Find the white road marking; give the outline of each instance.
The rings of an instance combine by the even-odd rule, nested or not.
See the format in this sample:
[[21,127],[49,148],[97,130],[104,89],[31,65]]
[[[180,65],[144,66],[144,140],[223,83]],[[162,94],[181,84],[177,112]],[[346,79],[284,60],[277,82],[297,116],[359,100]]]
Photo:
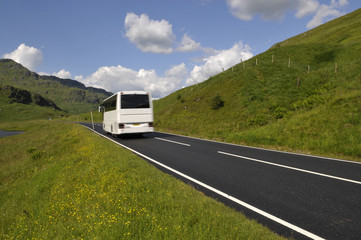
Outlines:
[[155,139],[164,141],[173,143],[186,146],[192,146],[189,144],[187,144],[179,142],[166,139],[155,137]]
[[321,173],[307,170],[293,167],[288,166],[270,162],[265,161],[257,159],[247,157],[239,155],[228,153],[220,151],[216,151],[221,154],[230,156],[240,158],[247,160],[261,163],[275,166],[293,170],[307,173],[316,175],[330,178],[348,182],[359,184],[361,185],[361,182],[349,179],[339,177]]
[[292,155],[309,157],[332,161],[343,162],[351,164],[356,164],[361,165],[361,162],[358,162],[349,160],[339,159],[327,157],[313,155],[298,153],[283,151],[276,150],[263,148],[259,147],[255,147],[237,144],[235,144],[223,142],[212,140],[194,137],[171,133],[163,132],[156,131],[159,133],[161,133],[170,134],[176,136],[187,138],[204,141],[216,143],[233,146],[249,148],[254,149],[271,152],[275,152],[279,153]]
[[242,201],[217,189],[210,186],[193,178],[174,169],[169,167],[168,166],[157,161],[122,144],[106,136],[99,133],[88,127],[92,131],[101,136],[121,146],[122,147],[131,151],[139,156],[144,158],[176,174],[197,184],[213,192],[234,202],[244,207],[261,215],[286,227],[298,232],[303,235],[315,240],[325,240],[322,238],[297,226],[290,223],[268,213],[264,211]]

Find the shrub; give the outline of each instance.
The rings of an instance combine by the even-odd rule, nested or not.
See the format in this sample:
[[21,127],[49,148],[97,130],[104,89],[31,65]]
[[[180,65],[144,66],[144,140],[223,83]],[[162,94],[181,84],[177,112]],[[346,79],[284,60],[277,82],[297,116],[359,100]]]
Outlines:
[[211,103],[211,107],[213,110],[217,110],[223,107],[224,106],[224,102],[220,95],[218,94],[212,99]]
[[280,119],[284,117],[287,113],[287,109],[283,107],[277,107],[274,111],[274,115],[276,119]]
[[267,117],[261,114],[257,115],[247,120],[249,126],[263,126],[267,124],[268,122]]

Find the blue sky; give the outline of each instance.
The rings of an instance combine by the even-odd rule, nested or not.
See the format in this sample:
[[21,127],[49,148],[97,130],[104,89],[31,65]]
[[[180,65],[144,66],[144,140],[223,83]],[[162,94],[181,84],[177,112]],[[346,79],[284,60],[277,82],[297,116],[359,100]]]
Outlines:
[[75,79],[89,86],[100,87],[113,92],[124,90],[143,90],[152,91],[154,97],[163,97],[180,88],[200,82],[240,62],[265,51],[274,44],[313,28],[332,19],[353,11],[361,7],[361,1],[357,0],[144,0],[23,0],[0,0],[0,57],[5,58],[12,58],[31,70],[44,75],[55,75],[59,77]]

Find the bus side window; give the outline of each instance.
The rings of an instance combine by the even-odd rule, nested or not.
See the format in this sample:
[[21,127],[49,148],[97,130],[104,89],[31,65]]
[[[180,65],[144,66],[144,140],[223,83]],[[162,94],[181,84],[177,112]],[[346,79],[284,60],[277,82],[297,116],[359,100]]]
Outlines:
[[104,109],[105,107],[104,112],[116,110],[116,103],[117,95],[114,96],[105,102],[103,103]]

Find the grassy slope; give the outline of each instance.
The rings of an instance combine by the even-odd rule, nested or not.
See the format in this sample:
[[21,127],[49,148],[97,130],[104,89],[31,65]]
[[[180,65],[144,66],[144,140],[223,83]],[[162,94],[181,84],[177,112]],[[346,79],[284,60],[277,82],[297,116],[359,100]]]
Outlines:
[[58,118],[65,113],[62,111],[56,110],[50,107],[42,107],[37,105],[33,103],[31,104],[13,103],[9,104],[9,98],[6,97],[0,94],[0,122],[7,122],[24,120],[41,119],[50,119]]
[[[243,64],[239,64],[221,74],[217,75],[202,83],[185,88],[157,101],[155,105],[156,127],[160,130],[244,144],[324,155],[359,160],[361,159],[361,78],[361,59],[358,55],[361,51],[361,9],[350,14],[278,44],[267,51],[247,61]],[[218,93],[226,104],[218,110],[211,110],[211,102]],[[291,64],[290,69],[287,65],[291,58]],[[335,74],[335,66],[337,62],[337,71]],[[272,54],[275,58],[272,64]],[[307,72],[310,65],[310,73]]]
[[1,153],[0,158],[0,211],[2,215],[0,219],[0,239],[155,239],[281,239],[254,221],[249,220],[239,213],[206,196],[180,181],[162,172],[128,151],[94,134],[79,125],[69,123],[49,121],[21,121],[23,122],[0,123],[0,129],[26,131],[22,135],[0,138]]

